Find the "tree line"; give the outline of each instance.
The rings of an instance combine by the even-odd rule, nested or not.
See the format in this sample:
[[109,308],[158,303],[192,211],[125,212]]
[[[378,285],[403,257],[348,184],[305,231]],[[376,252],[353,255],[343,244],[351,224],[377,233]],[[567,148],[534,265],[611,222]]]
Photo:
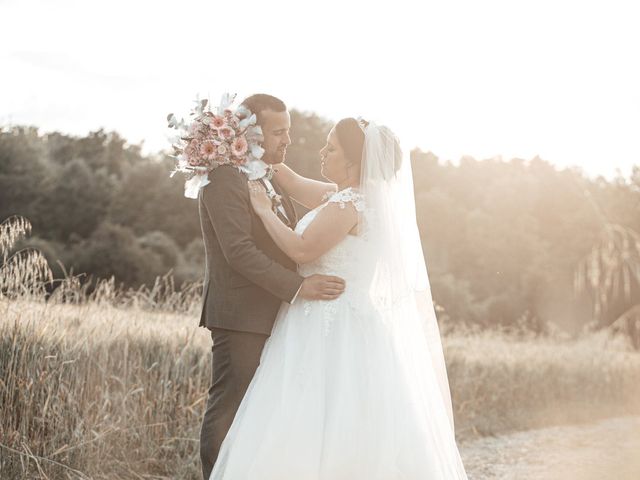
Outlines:
[[[418,221],[433,292],[441,320],[483,326],[523,325],[540,331],[556,324],[570,331],[577,331],[593,319],[593,291],[575,291],[576,270],[611,225],[618,225],[636,232],[640,231],[640,167],[636,167],[631,177],[611,180],[589,178],[577,169],[558,169],[542,159],[480,160],[465,156],[456,164],[439,160],[432,152],[411,151]],[[25,216],[33,225],[33,236],[23,245],[38,248],[47,258],[56,276],[84,274],[86,280],[112,277],[129,288],[152,284],[156,277],[171,271],[177,283],[201,280],[204,270],[204,249],[199,228],[197,202],[184,198],[182,178],[168,178],[174,161],[164,154],[143,155],[140,145],[131,145],[117,133],[98,130],[80,138],[58,132],[42,133],[37,127],[13,126],[0,129],[0,221],[14,215]],[[288,164],[303,175],[319,178],[319,151],[332,124],[312,113],[293,111]],[[614,297],[599,322],[606,322],[640,301],[637,282],[632,282],[629,291]]]

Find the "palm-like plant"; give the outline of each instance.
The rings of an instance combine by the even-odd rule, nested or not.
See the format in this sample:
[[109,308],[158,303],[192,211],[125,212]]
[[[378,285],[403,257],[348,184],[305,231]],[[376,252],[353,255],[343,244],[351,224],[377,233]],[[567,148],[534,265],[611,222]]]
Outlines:
[[599,240],[585,257],[579,263],[574,274],[574,284],[576,292],[581,292],[587,289],[593,293],[594,301],[594,316],[600,327],[609,325],[602,325],[603,315],[614,299],[619,299],[621,294],[630,307],[609,326],[614,329],[625,332],[630,338],[635,349],[640,349],[640,304],[632,304],[632,289],[634,285],[640,286],[640,235],[631,228],[615,224],[606,223]]

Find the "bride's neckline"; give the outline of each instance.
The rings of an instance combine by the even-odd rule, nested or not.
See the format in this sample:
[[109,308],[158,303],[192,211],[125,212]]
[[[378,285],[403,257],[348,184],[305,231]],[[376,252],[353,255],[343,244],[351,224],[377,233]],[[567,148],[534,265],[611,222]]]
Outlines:
[[351,186],[347,186],[341,189],[338,188],[335,193],[337,193],[352,189],[358,191],[359,189],[359,185],[349,185]]

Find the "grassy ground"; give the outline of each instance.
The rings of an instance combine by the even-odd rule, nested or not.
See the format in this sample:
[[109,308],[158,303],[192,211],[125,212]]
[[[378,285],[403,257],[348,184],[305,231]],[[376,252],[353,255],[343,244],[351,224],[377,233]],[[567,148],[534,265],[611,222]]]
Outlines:
[[[117,478],[122,479],[199,478],[198,432],[209,380],[210,340],[206,331],[198,328],[195,316],[165,313],[152,313],[134,308],[115,308],[106,303],[97,302],[76,306],[14,300],[0,302],[0,478]],[[611,416],[640,413],[640,356],[619,343],[595,336],[572,342],[547,339],[516,339],[495,333],[457,334],[446,336],[444,343],[453,397],[458,438],[465,441],[543,426],[590,421]]]

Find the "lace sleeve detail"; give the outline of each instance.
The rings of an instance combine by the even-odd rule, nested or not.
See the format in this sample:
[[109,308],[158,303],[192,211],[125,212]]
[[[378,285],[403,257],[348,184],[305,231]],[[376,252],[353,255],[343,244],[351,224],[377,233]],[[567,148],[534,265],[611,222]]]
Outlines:
[[327,203],[338,203],[341,209],[345,208],[346,203],[351,203],[355,206],[356,211],[361,212],[365,210],[365,205],[364,196],[351,187],[342,190],[328,195]]

